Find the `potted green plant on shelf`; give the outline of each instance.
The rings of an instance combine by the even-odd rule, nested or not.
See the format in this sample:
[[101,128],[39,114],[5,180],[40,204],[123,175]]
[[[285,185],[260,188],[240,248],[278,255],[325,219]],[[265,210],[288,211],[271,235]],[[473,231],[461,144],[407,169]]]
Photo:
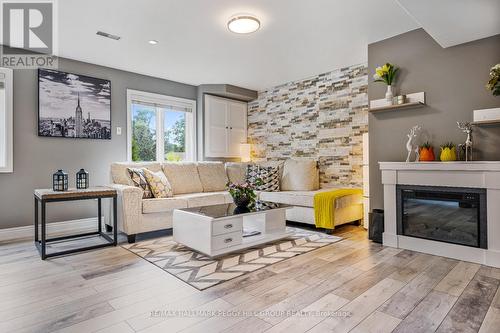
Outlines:
[[500,64],[497,64],[490,69],[490,79],[487,84],[486,88],[491,91],[494,96],[500,96]]
[[444,162],[449,161],[456,161],[457,158],[456,153],[456,147],[454,143],[450,142],[448,142],[441,146],[440,159],[440,160]]
[[386,100],[392,104],[393,98],[393,85],[396,79],[396,75],[399,69],[399,68],[389,63],[387,63],[384,65],[376,68],[374,76],[374,82],[382,82],[387,84],[387,90],[385,96]]

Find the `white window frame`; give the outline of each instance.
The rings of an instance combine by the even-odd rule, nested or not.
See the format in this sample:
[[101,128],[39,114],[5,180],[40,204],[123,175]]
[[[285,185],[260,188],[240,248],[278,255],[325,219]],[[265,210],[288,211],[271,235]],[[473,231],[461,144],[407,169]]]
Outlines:
[[[194,100],[153,93],[136,90],[127,89],[127,159],[130,163],[132,160],[132,101],[143,101],[146,103],[177,106],[184,108],[189,108],[193,111],[185,116],[192,118],[188,120],[193,124],[192,128],[186,127],[186,152],[190,154],[185,156],[187,161],[194,161],[197,155],[196,148],[197,137],[196,110],[196,101]],[[163,112],[157,112],[156,117],[156,131],[157,135],[156,146],[156,162],[165,162],[164,140],[160,139],[159,134],[163,135],[163,127],[164,125]]]
[[4,91],[5,123],[3,127],[6,131],[0,131],[1,138],[0,139],[0,144],[4,147],[1,147],[0,152],[4,154],[5,161],[4,165],[0,165],[0,173],[13,173],[13,70],[9,68],[0,68],[0,81],[2,81],[4,85]]

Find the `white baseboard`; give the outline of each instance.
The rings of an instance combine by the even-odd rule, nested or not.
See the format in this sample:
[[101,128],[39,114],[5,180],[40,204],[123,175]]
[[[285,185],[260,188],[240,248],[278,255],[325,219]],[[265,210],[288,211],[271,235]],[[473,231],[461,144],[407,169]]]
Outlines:
[[398,235],[394,234],[391,234],[387,232],[383,232],[382,236],[383,240],[383,245],[386,246],[398,248]]
[[[65,233],[74,233],[74,234],[97,231],[97,216],[92,218],[91,218],[49,223],[47,225],[47,234],[49,235]],[[0,229],[0,242],[22,239],[34,239],[34,225],[29,226],[17,227],[12,228]]]

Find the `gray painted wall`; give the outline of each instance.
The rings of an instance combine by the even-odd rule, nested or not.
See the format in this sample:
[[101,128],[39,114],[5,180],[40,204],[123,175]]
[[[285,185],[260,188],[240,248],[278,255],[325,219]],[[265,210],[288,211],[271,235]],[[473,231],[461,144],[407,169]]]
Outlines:
[[[488,79],[490,67],[500,62],[500,35],[444,49],[440,46],[421,28],[368,46],[368,66],[371,79],[376,66],[389,62],[402,68],[397,86],[400,93],[409,93],[425,91],[428,105],[424,108],[369,114],[370,149],[370,184],[371,208],[383,208],[383,191],[378,161],[404,161],[406,157],[406,134],[411,127],[418,124],[424,128],[419,143],[429,140],[435,145],[435,154],[439,154],[439,146],[448,140],[458,144],[465,141],[464,133],[457,129],[456,121],[472,121],[472,110],[477,109],[500,107],[500,97],[494,97],[484,87]],[[477,160],[500,160],[500,126],[476,128],[474,134]],[[385,84],[375,83],[370,79],[368,90],[369,100],[383,98],[385,93]]]
[[[196,100],[197,96],[197,87],[90,64],[66,59],[59,59],[59,70],[111,80],[112,90],[112,140],[86,140],[38,137],[37,132],[38,97],[37,72],[33,70],[15,70],[14,75],[14,174],[0,174],[0,229],[19,226],[31,225],[33,221],[33,189],[51,187],[51,175],[56,169],[61,168],[69,172],[71,185],[74,186],[75,171],[83,167],[90,172],[91,185],[106,184],[109,180],[109,166],[111,162],[126,160],[126,88],[163,94]],[[58,221],[85,218],[95,216],[94,208],[97,204],[89,201],[84,204],[80,203],[49,204],[48,213],[50,221]],[[122,136],[116,136],[116,127],[122,127]]]

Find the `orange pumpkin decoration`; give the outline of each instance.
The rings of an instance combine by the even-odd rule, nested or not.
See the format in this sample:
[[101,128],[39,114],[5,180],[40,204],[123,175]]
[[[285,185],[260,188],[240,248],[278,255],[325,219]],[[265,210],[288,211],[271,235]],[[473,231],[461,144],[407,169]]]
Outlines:
[[419,161],[435,161],[435,156],[433,148],[429,143],[425,143],[420,149],[420,156]]

